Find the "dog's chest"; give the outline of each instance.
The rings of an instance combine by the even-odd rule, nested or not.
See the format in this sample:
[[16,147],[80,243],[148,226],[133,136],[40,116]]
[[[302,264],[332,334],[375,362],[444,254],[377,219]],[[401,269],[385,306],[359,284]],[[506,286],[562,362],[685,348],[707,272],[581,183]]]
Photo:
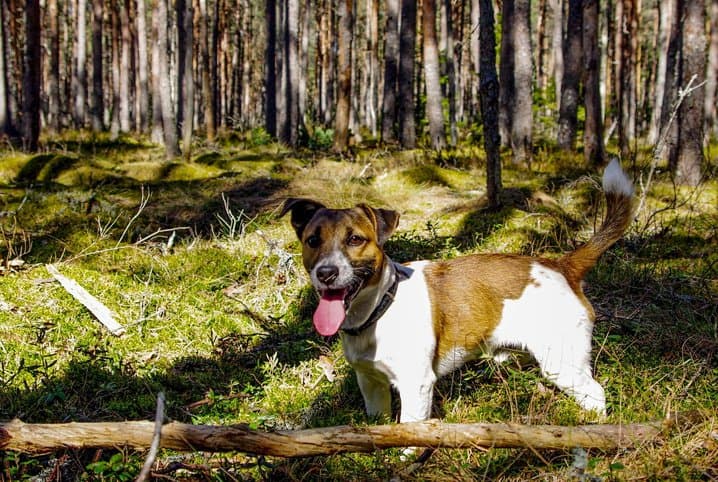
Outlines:
[[374,326],[357,336],[341,335],[346,360],[356,369],[372,369],[383,373],[391,380],[404,372],[416,370],[419,364],[423,366],[431,365],[436,346],[431,307],[428,291],[423,273],[424,261],[410,264],[411,272],[410,278],[400,281],[394,301],[386,312]]

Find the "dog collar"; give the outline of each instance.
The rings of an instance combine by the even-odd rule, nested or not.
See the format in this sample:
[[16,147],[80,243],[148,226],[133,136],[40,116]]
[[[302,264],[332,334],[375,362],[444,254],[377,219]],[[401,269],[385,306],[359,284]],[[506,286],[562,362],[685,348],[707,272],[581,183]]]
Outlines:
[[375,308],[365,322],[359,326],[354,328],[342,328],[341,331],[351,336],[356,336],[360,334],[365,330],[377,322],[390,306],[394,300],[397,290],[400,276],[396,269],[392,264],[394,275],[394,281],[382,298],[379,304]]

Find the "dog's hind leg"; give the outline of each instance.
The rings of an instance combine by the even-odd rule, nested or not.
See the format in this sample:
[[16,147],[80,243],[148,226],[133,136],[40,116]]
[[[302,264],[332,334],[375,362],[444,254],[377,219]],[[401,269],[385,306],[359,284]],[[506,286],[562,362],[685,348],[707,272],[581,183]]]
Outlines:
[[590,411],[595,411],[601,415],[605,415],[606,411],[605,393],[603,387],[591,376],[590,355],[589,347],[568,346],[564,344],[556,347],[547,347],[537,350],[531,350],[537,361],[544,376],[560,389],[574,398],[583,409]]

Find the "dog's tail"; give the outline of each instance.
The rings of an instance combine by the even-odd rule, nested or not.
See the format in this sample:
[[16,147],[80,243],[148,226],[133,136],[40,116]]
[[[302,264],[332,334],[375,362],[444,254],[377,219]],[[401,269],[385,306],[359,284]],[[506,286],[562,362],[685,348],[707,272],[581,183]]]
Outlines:
[[603,175],[602,185],[606,199],[606,216],[600,228],[589,241],[572,252],[565,255],[561,261],[574,279],[581,280],[585,275],[595,264],[600,256],[621,237],[632,220],[633,208],[632,198],[634,191],[632,183],[621,167],[617,159],[613,159],[606,168]]

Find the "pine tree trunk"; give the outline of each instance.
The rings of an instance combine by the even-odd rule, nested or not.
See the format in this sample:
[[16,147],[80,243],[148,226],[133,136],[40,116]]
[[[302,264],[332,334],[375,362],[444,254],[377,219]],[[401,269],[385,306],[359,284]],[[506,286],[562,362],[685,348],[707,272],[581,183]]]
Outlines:
[[39,146],[41,98],[41,14],[39,0],[27,0],[25,10],[25,44],[23,78],[22,86],[23,90],[23,148],[27,151],[37,151]]
[[718,114],[716,105],[718,92],[718,0],[710,0],[709,10],[710,36],[706,77],[705,96],[706,135],[712,132],[713,136],[718,138]]
[[57,0],[47,0],[47,11],[49,60],[50,62],[47,81],[48,89],[48,127],[51,132],[58,132],[60,125],[60,83],[59,56],[60,52],[59,31],[59,16]]
[[621,0],[622,8],[622,14],[617,14],[617,36],[620,36],[620,55],[617,59],[620,69],[617,81],[618,95],[618,118],[617,127],[619,138],[619,146],[622,157],[627,158],[630,154],[630,144],[635,138],[636,96],[636,78],[635,74],[636,62],[636,51],[637,23],[636,0]]
[[530,0],[516,0],[515,3],[512,45],[514,60],[513,64],[514,68],[513,76],[514,80],[515,96],[511,104],[512,111],[511,118],[511,146],[513,154],[513,164],[518,165],[525,165],[530,166],[532,158],[532,107],[533,101],[532,96],[533,74],[530,22],[531,4]]
[[470,25],[471,29],[470,36],[471,81],[470,88],[470,119],[475,120],[480,113],[479,100],[479,83],[480,61],[480,48],[479,35],[480,31],[479,24],[480,20],[479,15],[479,0],[471,0],[470,15],[471,20]]
[[430,143],[433,149],[442,150],[446,145],[443,116],[439,66],[439,56],[436,33],[436,0],[423,0],[423,46],[424,68],[426,87],[426,112],[429,124]]
[[365,122],[374,138],[377,134],[377,114],[378,68],[379,64],[378,59],[378,29],[379,15],[378,11],[379,5],[379,0],[366,0],[366,6],[367,28],[367,44],[366,63],[367,89],[365,95]]
[[146,133],[149,125],[149,92],[148,69],[147,34],[145,0],[137,0],[137,16],[136,20],[137,38],[137,52],[138,72],[137,95],[139,130]]
[[110,9],[111,29],[111,42],[112,46],[111,63],[112,68],[111,73],[112,104],[111,111],[111,119],[110,130],[112,140],[117,139],[121,130],[120,123],[120,111],[121,95],[120,91],[121,79],[121,25],[119,9],[114,5],[115,8]]
[[582,10],[583,0],[569,0],[568,23],[567,27],[566,40],[564,44],[564,57],[565,63],[558,123],[558,135],[557,142],[560,149],[567,151],[571,151],[575,149],[577,129],[577,116],[579,100],[579,83],[582,67]]
[[661,115],[663,111],[667,76],[667,63],[669,42],[675,9],[675,0],[660,0],[658,4],[659,14],[659,26],[656,33],[658,38],[656,43],[657,53],[657,62],[655,78],[655,83],[654,100],[651,121],[649,128],[648,141],[651,144],[656,144],[659,139],[661,124]]
[[681,17],[678,0],[666,0],[671,3],[666,7],[675,14],[671,18],[668,37],[668,46],[666,58],[666,70],[665,87],[660,118],[659,141],[659,157],[668,160],[674,167],[677,156],[679,140],[678,131],[678,123],[675,119],[671,121],[677,102],[680,79],[679,60],[679,54],[681,47]]
[[86,65],[86,13],[87,7],[86,0],[78,0],[77,5],[76,43],[77,53],[76,69],[75,73],[76,77],[76,85],[74,109],[74,117],[76,126],[80,128],[84,127],[86,112],[85,106],[87,94]]
[[398,25],[400,0],[386,0],[385,7],[386,22],[385,33],[384,58],[384,77],[383,94],[382,117],[382,142],[392,142],[396,140],[397,108],[397,80],[399,61],[399,34]]
[[562,89],[562,84],[564,73],[564,58],[563,35],[563,0],[549,0],[552,12],[553,21],[552,26],[552,39],[551,43],[552,47],[553,63],[553,67],[552,71],[555,87],[555,94],[557,110],[560,110],[560,105]]
[[178,138],[176,120],[173,108],[171,96],[171,87],[169,71],[168,44],[168,9],[167,0],[158,0],[155,12],[157,19],[158,35],[157,35],[159,87],[159,97],[161,105],[163,131],[164,137],[165,152],[168,159],[172,159],[180,155],[178,143]]
[[299,138],[299,53],[298,49],[299,45],[298,41],[299,31],[298,27],[299,15],[299,8],[297,0],[286,0],[286,13],[285,17],[286,25],[284,41],[285,49],[286,94],[287,121],[285,136],[285,140],[290,146],[297,147]]
[[586,165],[596,167],[601,166],[606,162],[603,136],[603,125],[601,112],[600,75],[599,67],[600,55],[598,40],[599,20],[599,0],[583,0],[583,39],[584,61],[584,91],[585,113],[584,144],[584,158]]
[[679,130],[679,142],[678,157],[675,166],[676,183],[697,186],[700,182],[702,177],[701,170],[704,162],[703,147],[704,107],[704,84],[706,64],[705,5],[703,1],[687,0],[679,0],[684,19],[683,24],[681,58],[681,88],[688,88],[692,80],[692,86],[696,88],[686,97],[680,107],[678,120]]
[[547,0],[539,0],[537,21],[536,22],[536,55],[535,59],[536,71],[536,83],[538,91],[542,91],[546,88],[547,78],[545,66],[546,46],[546,29],[547,7]]
[[275,62],[276,50],[276,0],[265,0],[265,26],[266,30],[265,65],[265,128],[272,137],[277,137],[276,79],[276,66]]
[[193,51],[194,39],[193,35],[194,11],[190,0],[180,0],[176,5],[178,16],[178,50],[180,54],[178,58],[178,111],[182,111],[182,121],[178,113],[178,123],[181,127],[182,135],[182,153],[187,160],[191,157],[191,144],[193,131],[194,109],[194,75],[193,66],[194,58]]
[[487,188],[488,208],[497,209],[501,203],[500,199],[502,186],[501,175],[499,121],[499,84],[496,65],[494,14],[492,0],[479,0],[480,16],[480,74],[480,86],[481,112],[484,136],[484,148],[486,153],[487,171]]
[[0,135],[7,135],[11,137],[15,136],[13,122],[13,113],[10,108],[11,104],[10,100],[11,96],[8,80],[8,66],[6,50],[7,42],[5,22],[4,7],[0,3]]
[[447,96],[449,120],[450,145],[455,146],[458,140],[457,121],[457,104],[456,93],[457,89],[456,72],[454,30],[452,4],[451,0],[442,0],[443,10],[442,24],[446,33],[445,41],[443,49],[445,53]]
[[515,0],[504,0],[501,4],[501,37],[499,67],[499,81],[500,85],[499,102],[499,126],[500,142],[503,147],[509,147],[511,144],[511,130],[513,109],[511,105],[515,98],[516,94],[516,90],[514,74],[515,67],[514,63],[515,59],[512,42],[514,36],[515,20],[514,16]]
[[[151,141],[158,144],[163,144],[164,134],[162,112],[160,76],[160,62],[159,39],[159,17],[157,13],[158,8],[155,4],[151,11],[152,14],[151,19],[152,23],[151,62],[152,115],[151,130]],[[162,0],[152,0],[155,2]]]
[[415,104],[414,92],[416,32],[417,10],[416,2],[412,0],[401,0],[400,58],[398,80],[398,107],[397,111],[399,127],[399,139],[403,148],[413,149],[416,145]]
[[93,15],[92,32],[92,70],[93,79],[92,86],[92,100],[90,112],[90,120],[93,131],[98,132],[104,130],[104,101],[103,78],[103,20],[104,0],[92,0]]
[[348,143],[351,94],[352,60],[351,56],[352,50],[353,14],[353,0],[340,0],[338,7],[338,75],[337,104],[336,108],[334,142],[333,148],[337,152],[344,152],[348,147]]
[[130,74],[131,70],[130,66],[131,42],[129,3],[128,1],[122,1],[119,9],[121,30],[120,59],[120,84],[119,89],[120,111],[119,119],[121,132],[128,132],[131,130],[130,121]]
[[212,90],[209,45],[209,31],[208,27],[209,17],[207,7],[207,0],[199,0],[200,15],[199,19],[200,27],[200,35],[199,39],[200,45],[201,75],[202,104],[204,108],[204,119],[205,133],[208,140],[213,140],[216,134],[215,116]]

